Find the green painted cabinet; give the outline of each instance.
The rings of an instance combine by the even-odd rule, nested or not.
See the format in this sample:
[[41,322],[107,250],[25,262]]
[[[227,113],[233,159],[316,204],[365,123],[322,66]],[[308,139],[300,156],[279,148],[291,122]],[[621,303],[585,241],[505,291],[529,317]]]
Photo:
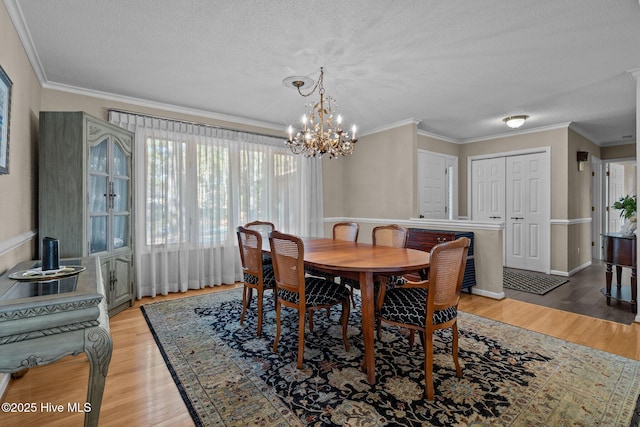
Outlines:
[[134,134],[82,112],[40,112],[39,157],[39,230],[40,238],[47,236],[58,239],[60,256],[65,258],[87,256],[98,256],[100,260],[109,313],[113,315],[133,304],[134,296],[133,247],[133,150]]

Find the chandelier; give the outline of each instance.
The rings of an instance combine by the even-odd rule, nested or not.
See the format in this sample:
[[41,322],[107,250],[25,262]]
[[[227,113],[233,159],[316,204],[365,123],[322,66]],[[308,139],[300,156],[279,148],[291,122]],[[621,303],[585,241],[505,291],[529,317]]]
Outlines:
[[311,91],[305,94],[300,90],[305,84],[305,78],[291,77],[284,80],[284,84],[290,84],[297,89],[300,96],[307,97],[318,91],[320,98],[318,102],[312,102],[305,105],[307,111],[302,118],[302,126],[300,130],[295,132],[291,125],[288,129],[289,136],[286,143],[294,154],[303,154],[307,157],[321,157],[326,154],[330,158],[349,155],[353,152],[357,140],[355,136],[356,126],[352,125],[351,134],[342,130],[342,117],[334,112],[337,107],[335,100],[326,94],[323,85],[323,70],[321,66],[319,79]]

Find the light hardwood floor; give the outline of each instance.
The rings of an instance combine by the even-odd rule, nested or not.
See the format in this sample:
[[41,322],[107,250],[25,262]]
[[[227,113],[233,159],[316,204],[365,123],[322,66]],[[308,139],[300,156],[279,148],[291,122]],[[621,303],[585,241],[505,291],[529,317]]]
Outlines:
[[[233,288],[235,286],[226,286],[161,297],[154,299],[146,298],[136,302],[135,306],[113,317],[110,321],[114,350],[106,385],[100,418],[100,426],[193,426],[192,421],[142,315],[139,306],[147,303]],[[627,357],[640,360],[640,324],[626,325],[508,299],[498,301],[475,295],[463,294],[460,306],[461,310]],[[89,364],[84,354],[76,357],[67,357],[53,364],[32,369],[22,378],[11,382],[3,402],[26,402],[62,404],[66,407],[68,402],[85,402]],[[64,426],[83,425],[83,414],[49,413],[40,411],[32,414],[16,414],[0,413],[0,425],[6,426],[31,425]]]

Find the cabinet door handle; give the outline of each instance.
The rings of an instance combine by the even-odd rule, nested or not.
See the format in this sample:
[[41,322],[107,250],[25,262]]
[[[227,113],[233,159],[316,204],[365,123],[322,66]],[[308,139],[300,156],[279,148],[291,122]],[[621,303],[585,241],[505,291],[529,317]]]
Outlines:
[[511,217],[511,219],[516,220],[524,220],[524,217]]
[[501,217],[499,216],[491,216],[488,218],[493,219],[501,219]]
[[110,182],[109,183],[109,208],[112,209],[114,208],[114,199],[117,195],[114,192],[114,185],[112,181]]
[[436,239],[438,243],[446,242],[447,240],[447,238],[445,237],[437,237]]

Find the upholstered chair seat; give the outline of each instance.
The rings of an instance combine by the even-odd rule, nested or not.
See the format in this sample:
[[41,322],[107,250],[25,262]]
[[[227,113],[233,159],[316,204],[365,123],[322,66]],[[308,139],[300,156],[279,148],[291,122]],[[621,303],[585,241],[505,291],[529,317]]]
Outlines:
[[[305,277],[305,284],[306,299],[305,303],[307,308],[321,306],[330,306],[337,305],[350,296],[348,289],[339,284],[327,281],[325,279],[316,277]],[[285,289],[278,289],[278,296],[285,301],[295,304],[299,304],[300,296],[299,292],[292,292]]]
[[[270,263],[266,265],[263,264],[263,289],[271,289],[275,288],[275,280],[273,266],[271,262],[271,258],[269,258]],[[258,285],[259,279],[257,276],[244,272],[244,282],[254,285]]]
[[[386,290],[385,298],[379,315],[384,318],[390,321],[405,324],[417,326],[424,329],[426,325],[426,310],[427,290],[423,288],[399,288]],[[457,315],[457,307],[453,306],[442,310],[434,310],[432,317],[434,325],[442,324],[454,319]]]

